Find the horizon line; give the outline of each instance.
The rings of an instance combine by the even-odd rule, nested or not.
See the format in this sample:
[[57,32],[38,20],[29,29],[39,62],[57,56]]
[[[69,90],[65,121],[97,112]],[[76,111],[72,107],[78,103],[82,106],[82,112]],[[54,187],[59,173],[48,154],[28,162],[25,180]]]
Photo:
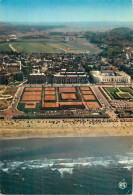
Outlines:
[[53,21],[42,22],[38,22],[32,21],[34,22],[30,21],[32,22],[21,21],[17,22],[19,21],[0,21],[0,23],[7,23],[5,24],[10,23],[11,24],[12,23],[24,24],[23,23],[27,24],[25,23],[30,24],[53,24],[62,23],[60,24],[67,23],[71,23],[69,24],[74,23],[93,23],[91,22],[96,23],[133,23],[133,21],[129,21],[131,20],[127,21],[63,21],[65,22],[60,21],[56,21],[52,22]]

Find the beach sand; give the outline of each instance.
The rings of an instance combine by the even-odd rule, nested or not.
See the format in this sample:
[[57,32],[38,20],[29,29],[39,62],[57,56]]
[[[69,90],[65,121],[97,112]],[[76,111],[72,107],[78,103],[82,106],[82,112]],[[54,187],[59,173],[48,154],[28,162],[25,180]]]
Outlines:
[[1,120],[0,123],[0,139],[12,139],[33,138],[43,138],[47,137],[50,138],[57,137],[94,137],[115,136],[133,136],[133,122],[97,122],[86,120],[67,120],[69,119],[63,120],[58,120],[60,119],[55,120],[51,120],[41,119],[37,120],[37,119],[33,120],[29,120],[25,119],[27,120],[16,120],[7,121]]

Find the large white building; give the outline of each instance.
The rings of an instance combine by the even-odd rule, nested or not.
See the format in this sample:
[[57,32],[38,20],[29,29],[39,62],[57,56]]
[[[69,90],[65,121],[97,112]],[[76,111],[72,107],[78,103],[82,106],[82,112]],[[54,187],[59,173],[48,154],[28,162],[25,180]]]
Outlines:
[[130,76],[124,72],[120,71],[112,72],[107,72],[95,71],[91,71],[90,74],[95,84],[96,83],[131,83],[131,76]]

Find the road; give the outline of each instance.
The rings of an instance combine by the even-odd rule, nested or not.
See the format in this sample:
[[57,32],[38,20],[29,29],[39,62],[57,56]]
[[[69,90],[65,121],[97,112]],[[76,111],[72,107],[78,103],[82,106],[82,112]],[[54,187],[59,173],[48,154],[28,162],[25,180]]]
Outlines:
[[5,118],[5,120],[9,120],[13,118],[15,116],[20,115],[23,113],[21,111],[17,110],[17,107],[21,97],[24,87],[19,87],[13,99],[11,105],[7,108],[9,109],[4,110],[5,116],[4,120]]
[[108,101],[101,92],[98,88],[100,86],[91,86],[92,89],[97,98],[102,105],[102,107],[106,109],[107,112],[112,119],[117,119],[117,115],[115,114],[115,110],[113,109]]
[[9,46],[12,50],[13,52],[17,52],[18,54],[18,51],[11,45],[13,44],[9,44]]

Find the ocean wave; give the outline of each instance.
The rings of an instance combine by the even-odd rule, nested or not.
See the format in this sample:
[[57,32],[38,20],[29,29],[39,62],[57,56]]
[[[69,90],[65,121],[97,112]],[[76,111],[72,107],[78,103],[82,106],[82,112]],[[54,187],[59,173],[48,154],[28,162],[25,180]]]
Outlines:
[[3,168],[2,171],[8,173],[9,171],[9,169],[7,168]]
[[58,171],[63,179],[65,173],[67,173],[71,175],[72,173],[73,175],[73,168],[51,168],[52,171]]
[[0,167],[1,169],[4,165],[4,163],[2,162],[0,162]]
[[23,162],[19,161],[10,161],[6,163],[6,165],[10,170],[14,170],[18,168],[19,167],[21,167],[19,166],[23,164]]
[[122,167],[130,171],[132,170],[133,166],[124,166],[126,167]]
[[132,164],[133,166],[133,160],[127,160],[129,159],[125,160],[121,160],[117,162],[120,164]]
[[73,159],[72,158],[60,159],[46,159],[48,158],[33,160],[15,161],[6,161],[0,162],[0,170],[2,170],[4,172],[8,173],[11,171],[13,171],[20,168],[21,169],[23,170],[28,169],[46,169],[48,168],[52,170],[50,171],[57,171],[61,174],[62,178],[65,172],[71,174],[73,173],[74,168],[87,167],[91,167],[96,166],[94,167],[101,166],[105,167],[114,166],[119,166],[125,168],[129,170],[133,167],[133,160],[131,156],[126,156],[116,155],[114,156],[96,157],[77,158]]
[[133,153],[129,152],[130,153],[126,153],[129,155],[133,155]]

